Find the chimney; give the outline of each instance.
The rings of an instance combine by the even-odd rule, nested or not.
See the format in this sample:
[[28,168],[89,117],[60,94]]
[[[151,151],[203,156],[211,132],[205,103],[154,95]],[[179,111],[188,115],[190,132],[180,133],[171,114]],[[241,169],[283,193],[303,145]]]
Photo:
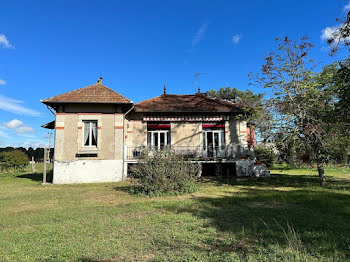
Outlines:
[[99,77],[97,81],[97,83],[102,84],[102,81],[103,77]]
[[164,87],[163,92],[164,90],[164,95],[166,95],[166,84],[164,84]]

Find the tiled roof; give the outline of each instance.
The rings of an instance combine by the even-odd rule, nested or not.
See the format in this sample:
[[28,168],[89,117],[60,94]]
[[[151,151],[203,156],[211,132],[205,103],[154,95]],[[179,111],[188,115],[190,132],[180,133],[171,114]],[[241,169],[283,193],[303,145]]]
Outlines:
[[131,101],[125,97],[112,90],[100,83],[97,83],[92,85],[85,87],[72,91],[59,95],[41,101],[45,104],[64,103],[131,103]]
[[217,99],[209,97],[204,94],[188,95],[168,95],[166,94],[143,101],[135,104],[135,111],[138,112],[243,112],[243,109],[239,105],[225,100]]

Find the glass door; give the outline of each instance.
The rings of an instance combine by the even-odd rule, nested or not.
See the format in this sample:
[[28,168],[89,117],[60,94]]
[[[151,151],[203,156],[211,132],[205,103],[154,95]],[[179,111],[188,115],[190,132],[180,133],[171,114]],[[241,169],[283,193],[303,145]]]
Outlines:
[[205,152],[207,157],[216,157],[220,156],[220,151],[224,148],[225,144],[225,139],[224,135],[225,135],[224,131],[220,130],[214,130],[210,131],[204,131],[204,139],[203,143]]
[[170,131],[165,130],[163,131],[148,131],[148,144],[150,148],[159,149],[163,149],[170,145]]
[[207,151],[207,155],[208,157],[212,157],[214,156],[213,143],[213,132],[208,131],[207,133],[206,131],[206,140],[207,144],[206,145]]

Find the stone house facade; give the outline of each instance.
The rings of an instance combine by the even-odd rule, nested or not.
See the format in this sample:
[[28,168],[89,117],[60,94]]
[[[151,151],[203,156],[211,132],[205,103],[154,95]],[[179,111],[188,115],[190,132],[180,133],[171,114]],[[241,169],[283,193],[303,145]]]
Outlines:
[[63,184],[68,183],[110,182],[123,180],[127,175],[128,165],[137,163],[141,148],[161,150],[169,149],[176,153],[194,156],[202,163],[210,163],[221,162],[234,163],[249,155],[247,148],[254,145],[254,130],[248,127],[244,117],[244,110],[237,104],[227,101],[211,98],[201,93],[190,95],[168,95],[164,87],[164,94],[135,104],[127,98],[103,85],[101,77],[97,83],[92,85],[46,99],[41,101],[55,114],[55,120],[42,127],[55,129],[54,177],[53,183]]

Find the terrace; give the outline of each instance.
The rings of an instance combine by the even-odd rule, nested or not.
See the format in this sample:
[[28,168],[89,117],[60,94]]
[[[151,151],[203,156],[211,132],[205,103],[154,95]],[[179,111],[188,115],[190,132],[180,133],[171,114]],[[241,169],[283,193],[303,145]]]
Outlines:
[[219,147],[211,146],[205,146],[201,145],[197,146],[172,146],[168,145],[161,147],[150,147],[140,146],[126,147],[125,153],[126,153],[125,159],[128,161],[136,161],[142,158],[142,154],[147,153],[150,157],[157,150],[164,150],[173,152],[176,154],[181,155],[188,159],[200,161],[234,161],[242,159],[247,159],[252,153],[252,149],[245,147],[241,145],[237,145],[217,146]]

